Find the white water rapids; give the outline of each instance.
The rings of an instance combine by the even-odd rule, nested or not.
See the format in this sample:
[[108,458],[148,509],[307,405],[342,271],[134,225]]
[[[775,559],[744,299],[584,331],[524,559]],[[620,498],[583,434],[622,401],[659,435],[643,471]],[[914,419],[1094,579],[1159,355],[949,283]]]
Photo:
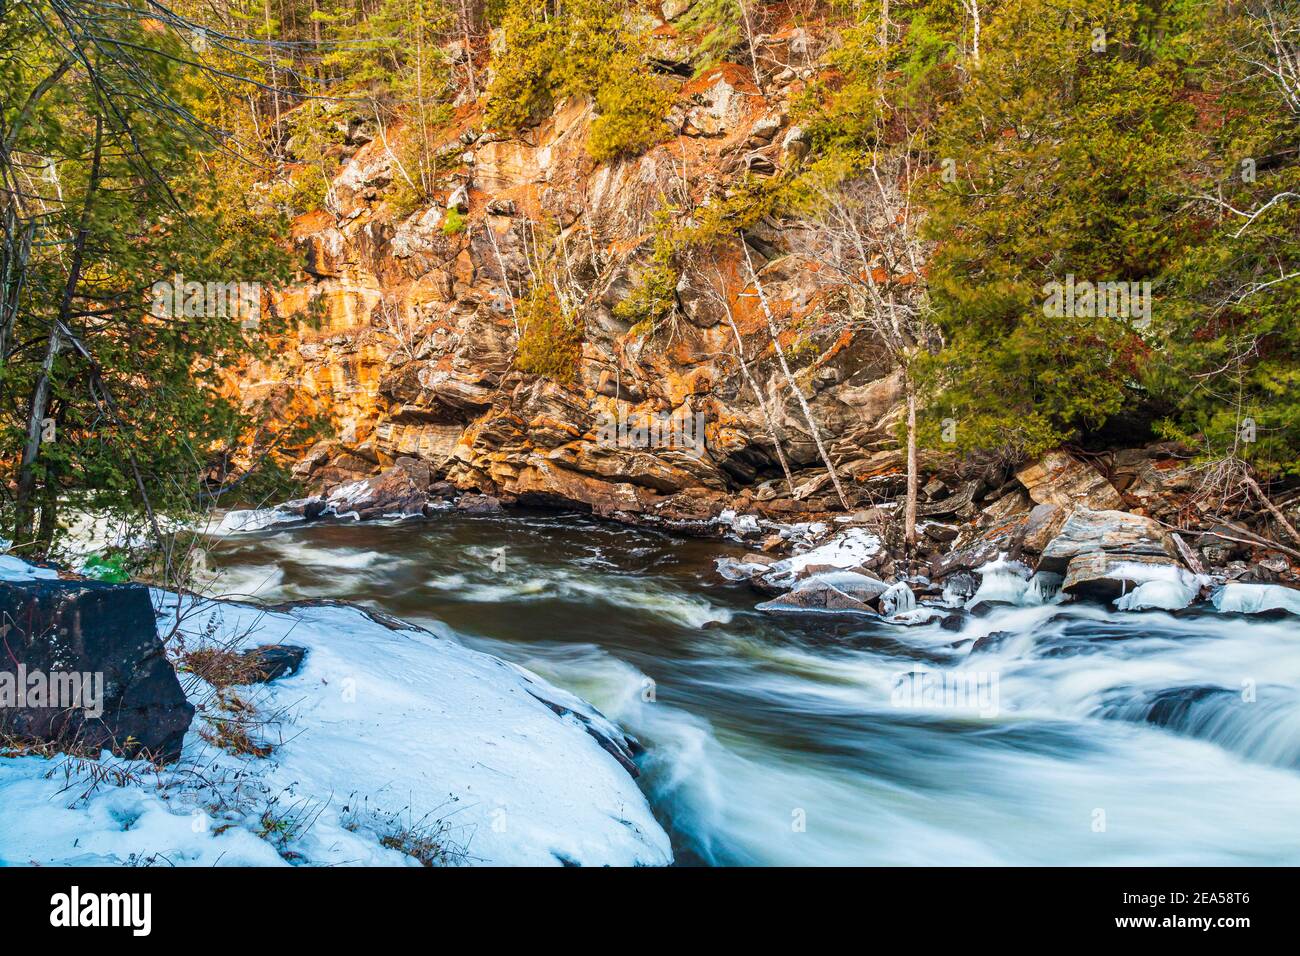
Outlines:
[[713,560],[726,546],[545,514],[471,518],[448,513],[424,522],[273,528],[215,541],[209,563],[223,570],[218,589],[272,599],[337,598],[369,604],[525,666],[595,704],[644,743],[642,783],[685,864],[1297,864],[1300,849],[1300,618],[1201,612],[1121,612],[1096,606],[1054,604],[1052,583],[987,576],[984,596],[1015,601],[946,631],[938,621],[907,627],[841,615],[767,615],[753,609],[763,597],[713,574]]

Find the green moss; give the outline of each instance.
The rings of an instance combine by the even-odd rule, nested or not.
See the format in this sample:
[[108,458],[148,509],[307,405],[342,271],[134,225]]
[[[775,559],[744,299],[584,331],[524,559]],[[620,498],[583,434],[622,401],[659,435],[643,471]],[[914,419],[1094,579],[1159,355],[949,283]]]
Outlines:
[[449,236],[455,235],[465,231],[467,227],[467,220],[457,207],[453,206],[447,209],[445,216],[441,225],[441,230],[444,235]]

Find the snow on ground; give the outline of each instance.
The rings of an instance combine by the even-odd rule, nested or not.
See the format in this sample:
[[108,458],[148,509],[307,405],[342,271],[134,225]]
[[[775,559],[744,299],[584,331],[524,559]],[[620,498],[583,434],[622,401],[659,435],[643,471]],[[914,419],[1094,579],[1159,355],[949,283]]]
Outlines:
[[[672,862],[670,844],[631,775],[589,734],[579,713],[607,735],[618,731],[589,706],[529,672],[419,628],[395,629],[355,607],[330,604],[271,609],[185,597],[181,630],[190,649],[207,643],[240,646],[289,643],[309,648],[297,675],[239,690],[268,722],[256,735],[276,748],[266,759],[232,755],[203,740],[204,714],[195,715],[180,762],[156,775],[146,764],[103,757],[99,764],[134,776],[125,786],[90,785],[86,770],[67,758],[13,757],[0,760],[0,864],[118,865],[130,862],[212,865],[320,864],[419,865],[407,851],[431,841],[447,851],[450,863],[503,865],[652,865]],[[181,675],[187,694],[213,714],[212,688],[188,673]],[[167,633],[177,609],[177,596],[155,591],[162,631]],[[13,558],[0,558],[0,568],[8,576]],[[532,695],[557,704],[563,716]]]
[[31,565],[13,556],[0,554],[0,581],[16,582],[29,581],[40,579],[57,579],[57,573],[52,570]]

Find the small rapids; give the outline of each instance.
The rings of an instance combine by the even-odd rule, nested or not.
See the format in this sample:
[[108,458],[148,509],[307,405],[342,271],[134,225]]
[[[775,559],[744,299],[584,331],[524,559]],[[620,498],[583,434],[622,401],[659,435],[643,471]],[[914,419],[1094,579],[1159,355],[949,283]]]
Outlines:
[[714,559],[738,548],[551,514],[470,517],[450,513],[419,522],[280,526],[214,539],[207,561],[218,574],[214,589],[272,601],[330,597],[367,604],[522,665],[595,704],[645,744],[641,781],[683,864],[991,864],[1198,865],[1300,864],[1300,625],[1297,618],[1191,611],[1120,611],[1058,602],[1059,580],[1010,567],[993,569],[966,603],[978,609],[953,632],[903,587],[892,594],[890,620],[863,620],[851,615],[765,614],[754,609],[763,596],[715,574]]

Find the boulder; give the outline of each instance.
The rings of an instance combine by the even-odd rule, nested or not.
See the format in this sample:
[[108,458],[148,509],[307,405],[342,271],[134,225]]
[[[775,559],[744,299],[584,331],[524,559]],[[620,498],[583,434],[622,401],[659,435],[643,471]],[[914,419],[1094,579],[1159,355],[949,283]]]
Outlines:
[[[177,759],[194,713],[158,638],[149,590],[143,586],[49,579],[15,583],[0,582],[0,627],[7,652],[0,660],[0,734],[46,741],[78,752],[97,753],[105,747],[124,757],[146,757],[162,763]],[[74,700],[73,686],[81,684],[80,700]],[[42,683],[48,688],[38,697],[32,692]],[[13,693],[24,690],[21,702]]]
[[420,515],[428,499],[428,489],[431,483],[431,473],[428,464],[411,458],[400,458],[393,466],[372,477],[342,485],[331,491],[326,500],[327,511],[339,516],[354,514],[360,521],[394,515]]
[[1022,550],[1034,554],[1041,554],[1051,541],[1057,536],[1072,513],[1070,508],[1051,503],[1038,504],[1031,510],[1019,533],[1019,542]]
[[494,496],[484,495],[465,495],[456,500],[456,510],[473,514],[487,514],[500,512],[502,508],[500,500]]
[[759,610],[791,611],[800,610],[874,612],[871,606],[890,588],[885,583],[867,575],[851,571],[841,571],[804,578],[790,590],[769,601],[758,605]]
[[1081,510],[1072,514],[1042,552],[1038,567],[1039,572],[1066,573],[1074,557],[1091,552],[1102,552],[1120,557],[1153,558],[1169,564],[1179,564],[1177,552],[1163,527],[1153,520],[1119,511],[1095,511]]
[[1127,554],[1100,551],[1089,551],[1077,555],[1069,561],[1061,589],[1065,593],[1078,598],[1108,602],[1113,601],[1155,577],[1165,568],[1181,569],[1179,564],[1165,555]]
[[1124,507],[1124,500],[1102,473],[1090,464],[1083,462],[1060,450],[1047,453],[1042,459],[1021,469],[1016,476],[1035,503],[1099,510],[1114,510]]
[[267,683],[286,676],[292,676],[298,672],[307,653],[307,648],[294,645],[281,644],[262,646],[245,651],[241,656],[242,663],[250,666],[258,676],[257,683]]

